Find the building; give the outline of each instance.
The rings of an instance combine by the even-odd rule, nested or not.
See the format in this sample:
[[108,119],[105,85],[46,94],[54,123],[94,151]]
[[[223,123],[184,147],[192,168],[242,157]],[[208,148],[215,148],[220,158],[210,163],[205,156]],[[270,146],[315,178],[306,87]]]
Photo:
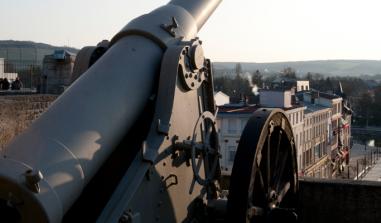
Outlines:
[[18,73],[9,73],[5,72],[5,65],[4,58],[0,58],[0,78],[5,78],[9,79],[7,80],[11,82],[13,81],[18,77]]
[[327,107],[321,105],[308,102],[302,102],[305,106],[304,117],[303,131],[301,137],[301,148],[298,152],[298,162],[300,170],[301,170],[300,175],[303,176],[310,176],[320,178],[329,178],[331,170],[330,167],[330,157],[329,153],[330,149],[329,144],[329,128],[331,120],[331,109]]
[[[304,103],[309,103],[315,105],[322,106],[330,109],[330,113],[328,116],[328,124],[327,133],[328,137],[327,142],[328,151],[327,151],[330,161],[330,168],[331,168],[329,177],[335,176],[336,173],[340,172],[345,164],[344,161],[349,159],[350,140],[350,123],[347,122],[351,120],[351,114],[346,114],[344,120],[342,116],[343,108],[343,98],[340,96],[334,94],[330,94],[316,91],[303,92],[303,99]],[[313,168],[310,172],[316,172]],[[314,119],[312,125],[317,121]],[[346,141],[344,146],[343,138]],[[309,173],[307,173],[307,175],[312,175]]]
[[295,90],[296,86],[292,89],[277,88],[273,89],[263,89],[259,91],[260,99],[260,105],[249,105],[243,102],[239,104],[231,104],[220,106],[217,118],[217,123],[219,135],[221,154],[222,152],[221,166],[223,175],[230,175],[234,160],[235,152],[237,148],[241,134],[248,120],[257,109],[263,107],[276,108],[280,108],[284,110],[292,127],[297,154],[298,172],[300,176],[308,176],[320,178],[331,178],[341,171],[346,162],[348,162],[350,146],[350,132],[351,112],[350,108],[343,103],[343,98],[337,95],[325,93],[309,90],[309,83],[301,83],[299,92]]
[[[304,110],[306,109],[303,105],[296,101],[296,98],[293,90],[286,90],[277,88],[279,89],[264,89],[260,90],[259,94],[260,98],[260,106],[263,107],[276,108],[280,108],[284,110],[287,116],[292,127],[297,154],[301,153],[302,146],[303,144],[302,137],[304,121]],[[296,159],[298,160],[298,171],[300,172],[302,171],[300,161],[300,159]]]
[[308,91],[310,90],[309,81],[307,80],[297,80],[293,78],[283,77],[277,77],[276,79],[272,81],[270,85],[270,89],[275,90],[273,89],[290,90],[290,89],[297,92],[304,91]]
[[254,105],[250,105],[243,103],[239,104],[231,104],[220,106],[217,117],[217,130],[219,134],[219,142],[222,158],[220,161],[222,175],[230,175],[233,166],[235,154],[237,149],[242,132],[247,122],[252,115],[260,106]]
[[219,91],[214,94],[214,98],[216,106],[221,106],[227,104],[229,104],[230,100],[230,97],[221,91]]
[[309,81],[307,81],[297,80],[296,83],[296,90],[297,92],[304,91],[308,91],[310,90]]
[[40,90],[41,93],[57,94],[61,94],[71,83],[72,75],[75,59],[75,55],[67,51],[63,50],[56,50],[53,54],[45,56],[43,62],[43,67],[41,79]]

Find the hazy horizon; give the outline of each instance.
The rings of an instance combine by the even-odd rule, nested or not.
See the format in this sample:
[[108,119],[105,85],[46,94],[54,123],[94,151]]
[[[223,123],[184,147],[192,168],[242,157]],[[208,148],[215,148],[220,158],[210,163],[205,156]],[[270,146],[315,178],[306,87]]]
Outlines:
[[[378,23],[381,19],[381,15],[378,11],[381,2],[369,0],[358,1],[352,0],[323,0],[314,2],[302,0],[276,1],[242,0],[232,1],[224,0],[199,33],[200,38],[204,43],[204,50],[207,57],[219,62],[230,62],[234,61],[264,63],[296,61],[329,60],[381,60],[381,54],[381,32],[378,28]],[[111,39],[123,26],[136,17],[153,10],[169,1],[164,0],[148,1],[137,1],[111,0],[106,3],[99,0],[85,0],[81,1],[69,0],[61,2],[42,0],[5,0],[0,2],[0,39],[29,40],[59,46],[68,46],[78,48],[96,44],[104,39]]]

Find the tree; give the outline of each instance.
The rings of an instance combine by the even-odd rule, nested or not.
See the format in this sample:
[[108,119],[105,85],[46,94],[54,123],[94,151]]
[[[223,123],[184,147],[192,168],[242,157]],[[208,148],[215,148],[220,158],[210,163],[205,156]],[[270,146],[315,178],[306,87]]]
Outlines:
[[380,125],[381,123],[381,86],[378,86],[378,87],[374,89],[374,100],[372,104],[370,110],[371,108],[372,121],[375,121],[371,124],[374,125]]
[[283,76],[287,78],[296,79],[296,73],[294,69],[290,67],[286,67],[288,68],[283,69],[282,74],[283,72]]
[[235,67],[235,73],[238,77],[239,76],[243,73],[241,64],[239,63],[237,63]]
[[214,79],[215,92],[216,91],[222,91],[231,97],[236,98],[240,98],[242,95],[247,96],[251,96],[253,95],[251,86],[250,85],[249,80],[245,78],[243,78],[239,75],[238,75],[233,79],[225,76],[217,78]]
[[258,87],[262,87],[263,84],[262,75],[259,71],[260,70],[256,70],[253,74],[251,78],[252,85],[256,85]]
[[368,93],[364,93],[363,95],[362,93],[360,100],[358,101],[358,105],[357,112],[358,114],[361,118],[362,123],[360,124],[364,124],[368,125],[369,123],[369,119],[371,115],[371,109],[370,109],[372,102],[371,95]]

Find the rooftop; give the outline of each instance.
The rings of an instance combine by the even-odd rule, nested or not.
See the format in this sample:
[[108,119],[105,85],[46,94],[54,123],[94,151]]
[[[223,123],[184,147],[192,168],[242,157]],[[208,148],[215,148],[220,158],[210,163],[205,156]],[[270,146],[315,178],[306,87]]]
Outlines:
[[329,93],[321,92],[314,90],[310,90],[312,91],[306,91],[303,93],[308,94],[318,94],[319,96],[320,97],[328,99],[336,99],[341,98],[341,96],[334,94]]
[[306,114],[318,111],[320,110],[329,109],[329,107],[323,106],[318,104],[314,104],[307,102],[303,102],[304,106],[306,106],[306,108],[304,112]]
[[[227,105],[219,106],[218,107],[218,113],[221,114],[251,114],[260,108],[269,108],[267,107],[256,104],[225,104]],[[280,108],[285,111],[291,110],[297,108],[301,108],[305,106],[306,105],[300,104],[296,104],[291,107],[287,108]]]
[[218,109],[219,109],[218,112],[220,114],[250,114],[254,112],[258,109],[260,108],[260,106],[255,104],[226,104],[228,105],[219,106]]

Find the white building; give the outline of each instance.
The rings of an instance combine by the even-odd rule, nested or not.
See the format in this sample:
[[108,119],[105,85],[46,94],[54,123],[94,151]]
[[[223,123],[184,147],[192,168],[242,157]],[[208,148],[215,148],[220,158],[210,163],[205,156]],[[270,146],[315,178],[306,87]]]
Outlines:
[[0,58],[0,78],[7,78],[9,82],[10,80],[11,82],[13,81],[18,77],[18,73],[5,73],[5,65],[4,58]]
[[[349,150],[350,136],[350,128],[348,128],[348,122],[350,122],[350,116],[346,116],[345,120],[341,118],[342,107],[342,98],[336,95],[311,91],[301,90],[300,94],[295,95],[293,90],[285,90],[277,88],[272,90],[260,90],[260,105],[254,105],[240,104],[220,106],[217,121],[221,152],[222,153],[221,166],[223,175],[230,175],[234,160],[235,153],[238,145],[241,134],[248,120],[256,110],[261,107],[280,108],[284,110],[292,127],[297,154],[298,170],[299,175],[304,176],[310,176],[322,178],[330,178],[335,169],[332,163],[341,162],[346,154],[342,148]],[[305,84],[302,89],[309,88],[309,84]]]
[[237,149],[242,132],[247,122],[252,115],[259,107],[255,105],[235,104],[220,106],[217,117],[217,125],[219,136],[219,141],[220,149],[222,157],[220,161],[222,175],[230,175],[233,166],[235,154]]
[[217,106],[221,106],[227,104],[229,104],[230,100],[230,97],[221,91],[219,91],[214,94],[215,103]]
[[304,91],[309,91],[310,89],[309,85],[309,81],[303,81],[300,80],[296,81],[296,90],[297,92]]
[[0,58],[0,77],[3,75],[5,67],[3,66],[5,66],[4,62],[4,58]]

